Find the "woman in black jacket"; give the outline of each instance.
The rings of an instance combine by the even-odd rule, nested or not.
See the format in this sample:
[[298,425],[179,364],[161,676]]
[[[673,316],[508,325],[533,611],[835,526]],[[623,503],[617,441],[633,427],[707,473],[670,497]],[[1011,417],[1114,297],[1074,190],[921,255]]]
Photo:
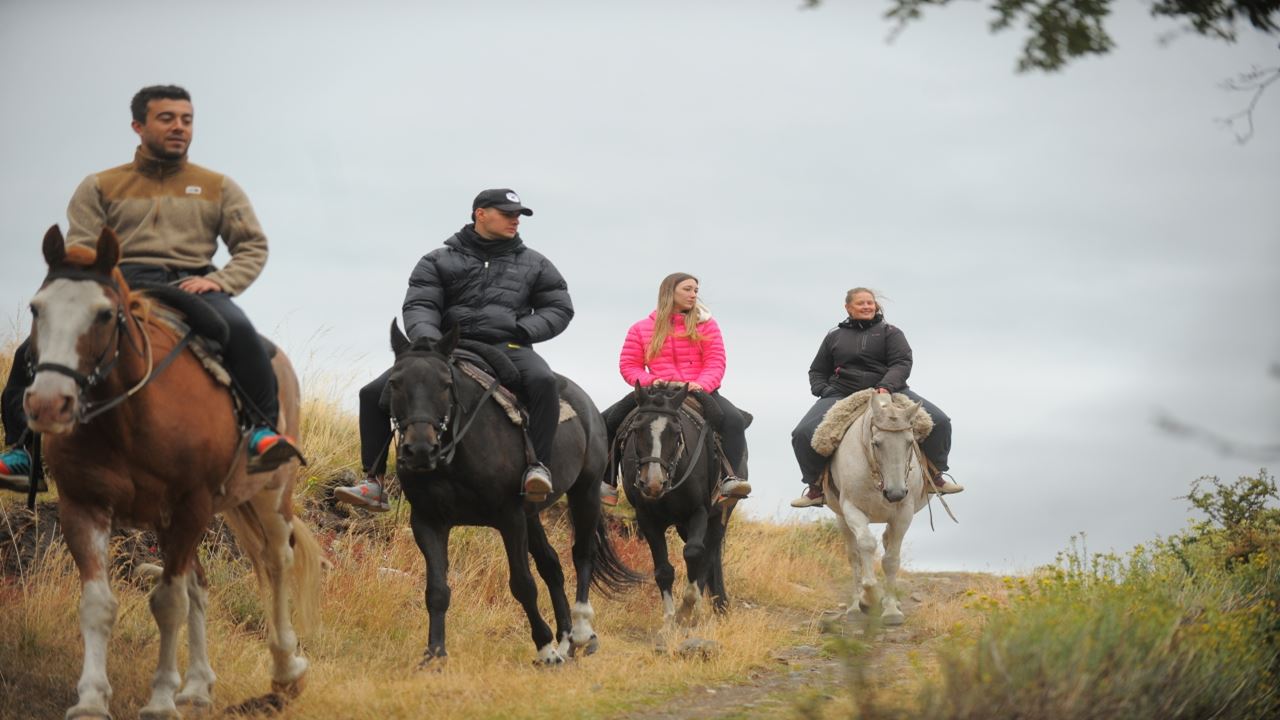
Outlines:
[[921,403],[934,421],[934,429],[920,445],[925,455],[938,471],[933,478],[934,491],[944,493],[960,492],[963,487],[944,477],[951,443],[951,419],[939,408],[910,389],[907,384],[912,365],[912,351],[902,331],[884,321],[883,312],[873,291],[860,287],[848,291],[844,303],[849,317],[826,335],[809,369],[811,392],[819,398],[792,432],[792,444],[807,487],[801,497],[791,503],[793,507],[811,507],[825,504],[819,476],[828,459],[812,449],[811,440],[827,411],[838,401],[857,391],[872,388],[881,393],[902,393]]

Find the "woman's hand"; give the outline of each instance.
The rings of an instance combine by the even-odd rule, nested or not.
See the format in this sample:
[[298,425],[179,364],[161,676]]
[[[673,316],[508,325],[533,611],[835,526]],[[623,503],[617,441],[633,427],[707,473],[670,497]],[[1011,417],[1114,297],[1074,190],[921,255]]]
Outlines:
[[688,382],[687,385],[689,392],[705,392],[704,388],[699,384],[695,382]]
[[876,388],[876,392],[879,394],[890,394],[889,390],[885,388]]

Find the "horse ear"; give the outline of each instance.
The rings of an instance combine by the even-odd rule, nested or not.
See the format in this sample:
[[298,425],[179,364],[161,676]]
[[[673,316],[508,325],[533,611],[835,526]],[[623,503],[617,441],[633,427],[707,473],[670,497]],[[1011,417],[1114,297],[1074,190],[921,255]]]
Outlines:
[[458,325],[454,324],[444,335],[440,340],[435,343],[433,349],[438,352],[446,356],[450,356],[456,348],[458,344],[460,334]]
[[51,268],[62,263],[66,256],[65,242],[62,233],[56,223],[49,228],[44,237],[42,247],[42,251],[47,264]]
[[393,318],[390,329],[390,340],[391,348],[396,356],[399,356],[404,350],[408,349],[411,344],[408,338],[400,329],[395,319]]
[[634,384],[634,389],[633,393],[638,405],[643,404],[649,398],[649,390],[647,389],[637,380]]
[[915,402],[906,412],[907,419],[913,418],[922,406],[922,402]]
[[119,258],[119,241],[114,232],[108,227],[104,227],[98,240],[96,257],[93,269],[101,274],[109,275],[116,265]]

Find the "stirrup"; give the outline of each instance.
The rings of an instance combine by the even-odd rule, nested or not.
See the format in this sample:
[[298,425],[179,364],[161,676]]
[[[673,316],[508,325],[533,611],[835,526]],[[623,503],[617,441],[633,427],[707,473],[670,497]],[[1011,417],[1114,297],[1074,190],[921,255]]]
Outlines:
[[964,485],[954,482],[949,473],[939,472],[932,480],[926,483],[926,492],[934,494],[953,494],[965,491]]
[[544,502],[553,489],[550,471],[540,462],[529,467],[525,472],[523,479],[523,492],[526,501],[534,503]]

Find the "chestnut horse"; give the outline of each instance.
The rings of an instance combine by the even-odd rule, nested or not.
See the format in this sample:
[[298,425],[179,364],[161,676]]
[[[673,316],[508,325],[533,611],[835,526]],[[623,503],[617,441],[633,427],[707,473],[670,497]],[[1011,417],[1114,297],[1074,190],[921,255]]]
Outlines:
[[[148,600],[160,632],[159,660],[142,718],[178,718],[177,703],[208,708],[215,676],[208,662],[205,623],[207,588],[196,550],[216,513],[223,512],[271,599],[267,615],[273,689],[286,697],[298,693],[307,668],[291,621],[289,579],[294,581],[299,621],[305,624],[316,611],[322,558],[317,542],[290,509],[296,460],[272,472],[249,475],[230,393],[217,383],[169,326],[151,315],[152,300],[131,292],[116,266],[120,244],[111,229],[104,229],[94,250],[66,246],[56,224],[44,237],[43,252],[50,271],[31,302],[33,321],[29,356],[36,373],[23,401],[30,428],[44,434],[44,457],[58,489],[61,528],[81,578],[80,625],[85,647],[76,705],[67,711],[66,718],[110,718],[111,687],[106,672],[107,650],[118,607],[109,585],[108,540],[113,526],[155,530],[164,559],[163,572]],[[272,361],[280,387],[280,431],[298,433],[299,385],[289,361],[279,352]],[[184,682],[178,672],[178,632],[185,621],[188,628],[188,666]]]

